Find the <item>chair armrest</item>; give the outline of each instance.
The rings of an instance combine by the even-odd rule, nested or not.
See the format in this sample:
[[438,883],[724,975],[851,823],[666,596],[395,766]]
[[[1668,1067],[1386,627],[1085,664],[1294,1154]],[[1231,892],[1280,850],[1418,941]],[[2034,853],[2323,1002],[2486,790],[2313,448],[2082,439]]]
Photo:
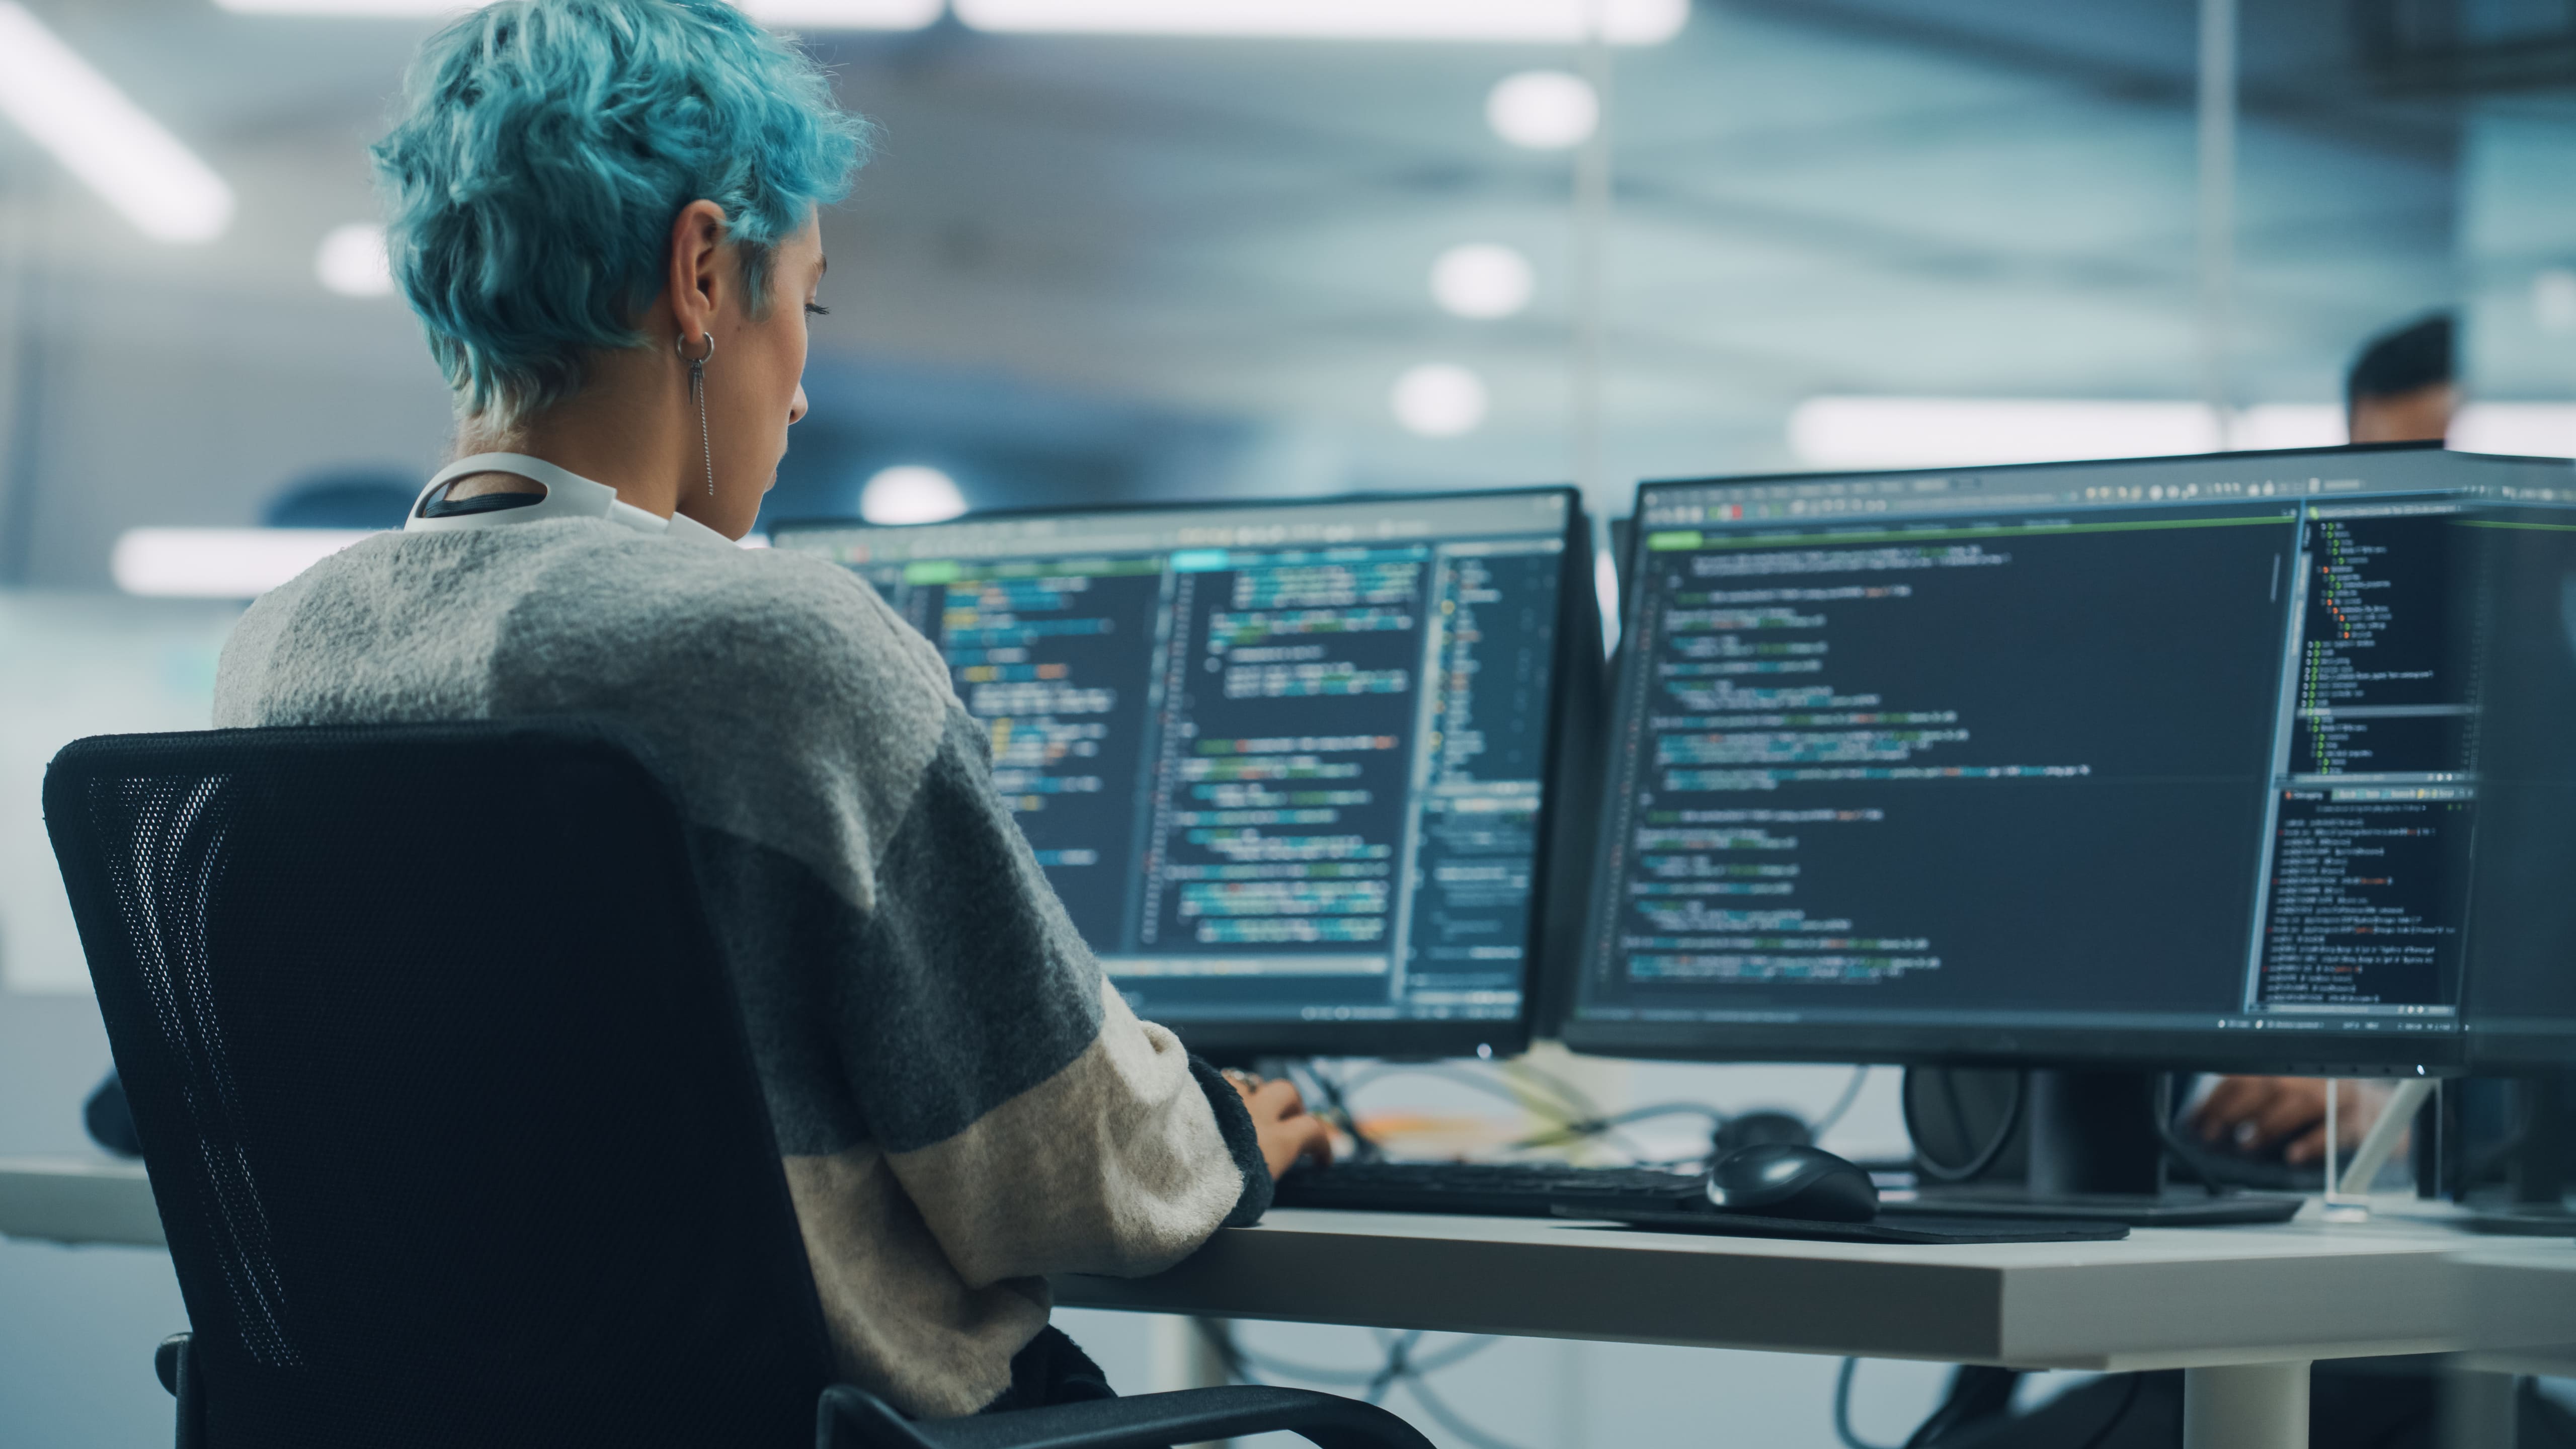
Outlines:
[[1311,1391],[1265,1386],[1205,1388],[939,1420],[909,1421],[864,1391],[839,1385],[824,1392],[819,1405],[817,1449],[1151,1449],[1272,1432],[1295,1432],[1322,1449],[1432,1449],[1431,1442],[1390,1411],[1352,1399]]
[[154,1362],[156,1374],[163,1386],[176,1399],[174,1449],[200,1449],[203,1443],[203,1389],[196,1363],[192,1334],[183,1332],[169,1336],[156,1348]]

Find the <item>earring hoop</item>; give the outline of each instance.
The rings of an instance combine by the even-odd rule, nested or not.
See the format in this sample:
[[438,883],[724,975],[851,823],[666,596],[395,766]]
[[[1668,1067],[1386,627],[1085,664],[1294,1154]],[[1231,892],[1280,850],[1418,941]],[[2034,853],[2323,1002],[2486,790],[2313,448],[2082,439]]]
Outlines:
[[702,332],[702,337],[705,347],[705,353],[692,359],[685,351],[685,335],[676,336],[674,343],[675,354],[682,360],[696,366],[702,366],[713,358],[715,347],[711,332]]

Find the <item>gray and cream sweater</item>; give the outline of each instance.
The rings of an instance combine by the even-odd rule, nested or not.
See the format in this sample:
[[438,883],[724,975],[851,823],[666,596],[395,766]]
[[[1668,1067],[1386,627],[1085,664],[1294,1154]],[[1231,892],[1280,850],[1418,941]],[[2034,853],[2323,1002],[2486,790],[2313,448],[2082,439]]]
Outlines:
[[430,519],[334,556],[253,604],[223,651],[215,713],[219,727],[404,722],[567,714],[614,717],[643,739],[688,819],[708,915],[730,959],[818,1288],[845,1375],[917,1416],[970,1414],[1009,1387],[1011,1357],[1046,1324],[1048,1272],[1145,1274],[1173,1264],[1222,1225],[1257,1218],[1272,1187],[1238,1096],[1161,1027],[1134,1018],[1074,931],[989,781],[987,736],[960,706],[938,654],[855,576],[814,556],[741,549],[682,518],[668,527],[587,481],[547,468],[544,506]]

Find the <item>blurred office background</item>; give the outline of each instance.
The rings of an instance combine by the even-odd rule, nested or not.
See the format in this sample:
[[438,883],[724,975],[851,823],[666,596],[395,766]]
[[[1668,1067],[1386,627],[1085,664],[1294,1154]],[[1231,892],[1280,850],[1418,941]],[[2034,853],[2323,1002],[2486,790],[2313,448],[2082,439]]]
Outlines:
[[[878,156],[824,232],[833,263],[807,385],[813,401],[766,515],[928,520],[965,508],[1576,481],[1608,518],[1640,477],[2162,453],[2342,441],[2341,371],[2371,334],[2441,308],[2464,319],[2462,447],[2576,455],[2576,12],[2555,0],[2073,0],[1311,0],[744,0],[829,59],[846,101],[882,126]],[[442,0],[0,0],[0,1155],[84,1152],[78,1102],[108,1061],[35,803],[44,760],[80,733],[203,725],[217,650],[244,596],[357,531],[391,525],[445,444],[445,393],[383,268],[363,149]],[[1393,1400],[1445,1444],[1482,1448],[1701,1442],[1830,1447],[1832,1361],[1511,1342],[1429,1378],[1463,1428]],[[167,1264],[150,1253],[0,1244],[0,1441],[34,1449],[166,1443],[149,1347],[183,1320]],[[1595,1096],[1826,1110],[1848,1071],[1571,1064]],[[1900,1441],[1938,1390],[1940,1369],[1891,1363],[1859,1375],[1855,1425],[1870,1442]],[[1084,1314],[1072,1326],[1131,1389],[1169,1373],[1183,1340],[1138,1320]],[[1901,1151],[1890,1073],[1879,1073],[1826,1140],[1858,1156]],[[1311,1362],[1376,1365],[1384,1347],[1360,1330],[1255,1328],[1254,1346]],[[1471,1120],[1490,1100],[1437,1078],[1387,1079],[1367,1106]]]

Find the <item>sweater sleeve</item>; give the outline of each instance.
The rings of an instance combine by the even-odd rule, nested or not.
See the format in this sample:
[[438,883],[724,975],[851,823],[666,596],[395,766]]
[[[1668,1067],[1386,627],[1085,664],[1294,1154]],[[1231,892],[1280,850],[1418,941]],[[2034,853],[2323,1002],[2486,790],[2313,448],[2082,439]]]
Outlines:
[[1170,1031],[1135,1018],[1076,933],[991,784],[984,731],[956,709],[907,816],[883,849],[860,968],[874,1010],[850,1013],[845,1067],[891,1166],[969,1285],[1058,1271],[1130,1274],[1158,1271],[1195,1248],[1218,1226],[1263,1206],[1271,1186],[1240,1101],[1219,1075],[1196,1066]]

